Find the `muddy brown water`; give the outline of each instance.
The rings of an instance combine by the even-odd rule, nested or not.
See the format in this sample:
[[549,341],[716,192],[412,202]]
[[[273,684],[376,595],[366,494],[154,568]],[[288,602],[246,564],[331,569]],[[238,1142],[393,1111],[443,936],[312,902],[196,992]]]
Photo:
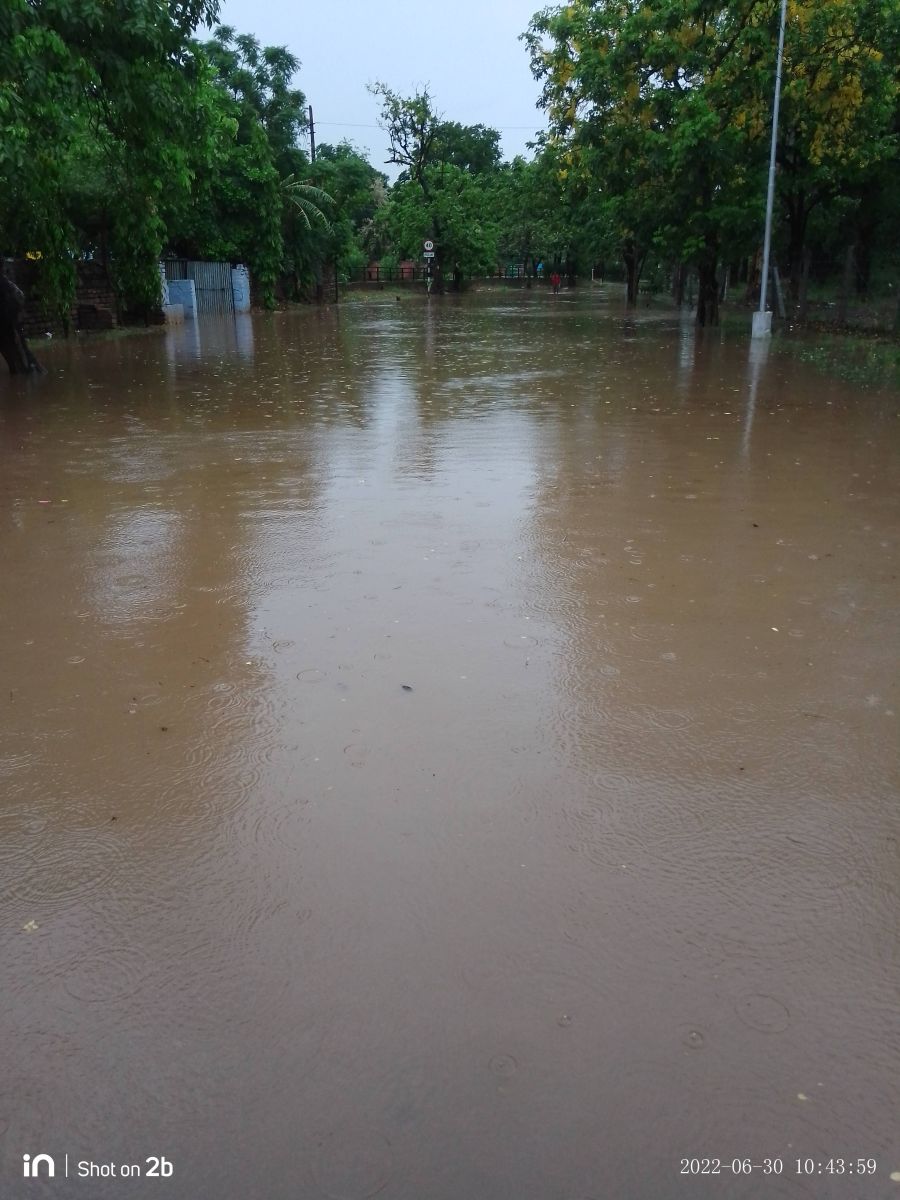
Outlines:
[[[890,1197],[900,1165],[900,822],[897,801],[898,396],[857,391],[780,357],[748,359],[747,341],[706,337],[650,310],[631,322],[605,297],[510,293],[479,300],[372,304],[215,323],[46,354],[51,375],[36,383],[0,381],[0,949],[0,1196],[218,1200],[600,1200],[607,1197]],[[54,1156],[56,1179],[23,1179],[23,1154]],[[116,1179],[78,1177],[79,1162],[117,1167]]]

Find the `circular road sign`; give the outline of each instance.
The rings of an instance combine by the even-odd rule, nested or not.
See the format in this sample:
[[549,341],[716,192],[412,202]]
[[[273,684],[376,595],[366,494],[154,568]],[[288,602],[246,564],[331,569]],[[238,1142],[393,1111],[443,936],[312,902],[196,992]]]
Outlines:
[[424,241],[424,251],[433,251],[434,247],[433,241],[429,239]]

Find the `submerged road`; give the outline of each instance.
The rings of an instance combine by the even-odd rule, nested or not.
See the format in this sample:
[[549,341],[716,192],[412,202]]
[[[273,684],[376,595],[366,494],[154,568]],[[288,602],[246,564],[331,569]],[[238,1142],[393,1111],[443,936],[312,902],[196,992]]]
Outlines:
[[[900,1196],[900,886],[900,809],[897,802],[898,396],[858,391],[778,356],[750,361],[747,346],[649,311],[630,321],[605,297],[511,293],[486,298],[347,304],[336,310],[254,317],[48,352],[46,379],[0,382],[0,1197],[195,1200],[571,1200]],[[56,1178],[23,1178],[23,1154],[54,1156]]]

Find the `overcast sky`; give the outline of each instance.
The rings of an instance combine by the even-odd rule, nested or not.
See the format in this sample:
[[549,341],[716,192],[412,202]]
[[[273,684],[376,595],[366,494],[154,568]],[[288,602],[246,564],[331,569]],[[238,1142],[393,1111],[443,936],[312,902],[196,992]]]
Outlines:
[[263,44],[285,45],[302,61],[298,82],[314,110],[317,143],[349,140],[368,153],[372,164],[394,176],[396,169],[384,167],[388,141],[377,127],[378,105],[365,86],[378,79],[405,96],[421,85],[428,83],[439,114],[464,124],[483,123],[501,131],[504,158],[527,152],[526,144],[543,125],[543,114],[535,107],[540,88],[531,75],[526,47],[518,39],[542,0],[337,0],[222,0],[219,20],[243,33],[254,33]]

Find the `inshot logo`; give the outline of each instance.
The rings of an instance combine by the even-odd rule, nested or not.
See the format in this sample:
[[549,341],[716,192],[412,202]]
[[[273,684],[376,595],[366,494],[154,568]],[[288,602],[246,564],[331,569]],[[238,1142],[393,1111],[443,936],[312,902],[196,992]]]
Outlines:
[[40,1177],[40,1167],[45,1166],[47,1170],[47,1177],[52,1179],[55,1175],[55,1166],[54,1159],[49,1155],[44,1152],[33,1157],[27,1153],[23,1155],[23,1174],[25,1178],[36,1178]]

